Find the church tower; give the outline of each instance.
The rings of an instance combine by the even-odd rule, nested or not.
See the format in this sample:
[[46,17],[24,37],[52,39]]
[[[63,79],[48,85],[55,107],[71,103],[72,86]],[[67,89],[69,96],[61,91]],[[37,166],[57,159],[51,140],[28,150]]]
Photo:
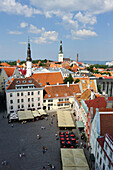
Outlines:
[[60,48],[58,56],[58,62],[63,62],[63,56],[62,45],[62,41],[60,41]]
[[31,56],[30,43],[28,39],[28,46],[27,53],[27,57],[26,61],[27,69],[26,77],[30,77],[32,74],[32,60]]

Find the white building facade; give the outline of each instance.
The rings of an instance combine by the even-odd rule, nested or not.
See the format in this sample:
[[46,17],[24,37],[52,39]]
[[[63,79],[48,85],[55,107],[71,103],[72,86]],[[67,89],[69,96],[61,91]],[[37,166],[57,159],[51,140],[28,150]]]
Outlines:
[[6,89],[6,99],[7,113],[9,114],[13,112],[15,112],[21,110],[36,110],[40,108],[43,108],[43,89],[34,79],[30,78],[24,78],[20,79],[14,79],[14,80],[11,85],[9,85]]

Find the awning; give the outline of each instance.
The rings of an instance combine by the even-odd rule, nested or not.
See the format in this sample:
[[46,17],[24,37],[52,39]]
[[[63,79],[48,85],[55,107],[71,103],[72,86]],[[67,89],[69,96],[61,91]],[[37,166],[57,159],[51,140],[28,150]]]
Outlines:
[[36,111],[32,111],[32,113],[34,117],[38,117],[42,115],[40,114],[39,114],[38,110]]
[[38,111],[40,115],[47,115],[47,114],[43,109],[39,109]]
[[17,112],[19,120],[25,120],[34,119],[34,117],[31,111],[29,110],[25,111],[18,111],[18,114]]
[[58,123],[58,127],[64,127],[62,128],[69,127],[74,128],[75,126],[71,115],[70,111],[59,111],[61,110],[57,111]]
[[84,128],[84,126],[83,121],[76,121],[76,124],[78,128]]
[[66,148],[68,149],[61,148],[61,155],[63,170],[84,170],[82,169],[87,170],[89,170],[88,164],[86,159],[84,153],[83,149],[70,149]]

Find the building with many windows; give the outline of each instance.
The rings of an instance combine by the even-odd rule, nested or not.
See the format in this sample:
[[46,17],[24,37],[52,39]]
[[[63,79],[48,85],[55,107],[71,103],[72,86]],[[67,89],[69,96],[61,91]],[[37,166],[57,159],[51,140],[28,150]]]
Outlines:
[[109,135],[111,134],[106,134],[105,136],[97,139],[97,150],[95,160],[95,169],[98,170],[112,170],[113,168],[113,134]]
[[9,86],[7,83],[6,92],[6,99],[7,113],[9,114],[13,112],[15,112],[19,110],[36,110],[43,107],[43,89],[40,85],[35,79],[31,78],[17,78],[19,79],[14,79],[10,80]]

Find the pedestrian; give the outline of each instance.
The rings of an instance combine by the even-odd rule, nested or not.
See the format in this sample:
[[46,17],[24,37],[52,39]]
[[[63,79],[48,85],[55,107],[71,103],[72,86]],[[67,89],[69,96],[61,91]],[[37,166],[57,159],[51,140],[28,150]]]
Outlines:
[[11,125],[12,129],[14,126],[12,123]]
[[59,135],[55,134],[56,137]]
[[56,169],[55,168],[54,164],[53,166],[52,164],[52,170]]
[[44,154],[46,150],[45,151],[45,146],[43,146],[43,154]]
[[43,166],[43,170],[45,170],[45,166]]

